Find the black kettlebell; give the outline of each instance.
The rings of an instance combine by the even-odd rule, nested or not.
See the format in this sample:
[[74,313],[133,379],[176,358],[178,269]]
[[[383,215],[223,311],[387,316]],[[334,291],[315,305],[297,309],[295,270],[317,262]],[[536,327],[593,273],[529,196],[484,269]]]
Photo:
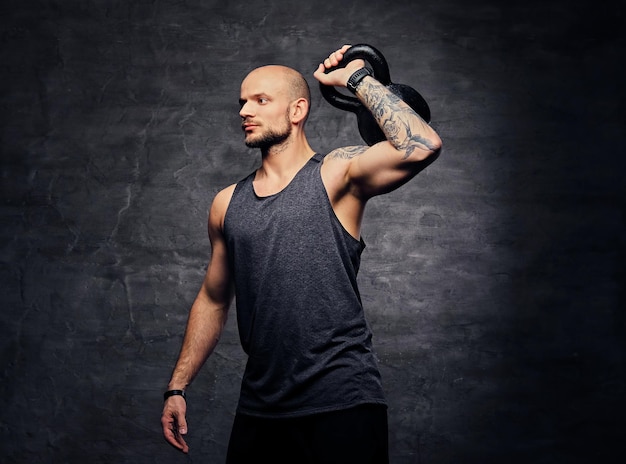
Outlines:
[[[387,87],[396,95],[404,101],[428,123],[430,122],[430,109],[424,98],[414,89],[407,85],[392,83],[390,77],[388,64],[381,52],[369,44],[358,44],[350,47],[346,52],[338,67],[344,67],[348,63],[356,59],[362,59],[370,64],[373,76],[381,83]],[[369,110],[357,98],[340,93],[334,86],[328,86],[320,83],[320,90],[325,99],[332,105],[342,110],[354,112],[357,118],[359,132],[364,141],[370,146],[387,139]],[[326,69],[326,73],[330,72],[337,68]]]

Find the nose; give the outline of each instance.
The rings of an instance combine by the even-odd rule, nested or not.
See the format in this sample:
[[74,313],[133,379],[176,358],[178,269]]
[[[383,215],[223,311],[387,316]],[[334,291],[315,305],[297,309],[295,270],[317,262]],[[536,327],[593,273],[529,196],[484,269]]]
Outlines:
[[247,117],[252,116],[251,105],[247,104],[249,103],[247,102],[241,104],[241,107],[239,112],[240,116],[244,119]]

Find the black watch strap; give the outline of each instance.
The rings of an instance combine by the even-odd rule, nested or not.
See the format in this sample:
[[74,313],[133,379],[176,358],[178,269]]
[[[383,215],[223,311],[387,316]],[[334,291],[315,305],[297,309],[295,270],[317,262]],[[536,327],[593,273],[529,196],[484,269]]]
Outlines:
[[186,395],[184,390],[169,390],[165,392],[163,396],[164,397],[164,401],[168,399],[169,397],[177,395],[182,396],[186,401]]
[[350,77],[347,82],[346,87],[349,90],[354,94],[355,94],[358,87],[361,82],[366,76],[370,76],[372,75],[371,71],[367,68],[363,67],[354,72]]

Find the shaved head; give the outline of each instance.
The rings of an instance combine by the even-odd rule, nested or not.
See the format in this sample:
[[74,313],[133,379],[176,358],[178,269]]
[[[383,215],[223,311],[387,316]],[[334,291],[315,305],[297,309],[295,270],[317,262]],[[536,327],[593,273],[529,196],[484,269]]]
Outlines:
[[309,86],[303,75],[299,72],[289,67],[281,65],[267,65],[255,69],[249,73],[245,79],[262,77],[270,79],[277,84],[281,91],[284,92],[291,101],[302,98],[306,99],[310,108],[311,98],[311,94]]
[[257,73],[267,73],[275,79],[278,79],[287,86],[285,88],[288,92],[288,94],[292,100],[303,98],[310,102],[311,95],[308,83],[301,73],[289,67],[280,65],[266,65],[258,68],[252,71],[250,75]]

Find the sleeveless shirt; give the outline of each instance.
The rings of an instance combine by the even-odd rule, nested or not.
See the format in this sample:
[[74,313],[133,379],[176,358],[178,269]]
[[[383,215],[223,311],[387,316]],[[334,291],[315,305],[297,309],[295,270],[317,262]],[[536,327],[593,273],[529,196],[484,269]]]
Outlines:
[[316,153],[281,192],[265,197],[257,196],[253,188],[254,172],[237,184],[225,216],[224,229],[230,267],[235,285],[235,296],[238,330],[242,347],[248,358],[242,380],[237,411],[244,414],[271,417],[297,416],[342,409],[365,403],[385,404],[380,375],[371,341],[372,335],[364,314],[357,283],[357,275],[364,243],[347,232],[336,217],[321,178],[322,155]]

